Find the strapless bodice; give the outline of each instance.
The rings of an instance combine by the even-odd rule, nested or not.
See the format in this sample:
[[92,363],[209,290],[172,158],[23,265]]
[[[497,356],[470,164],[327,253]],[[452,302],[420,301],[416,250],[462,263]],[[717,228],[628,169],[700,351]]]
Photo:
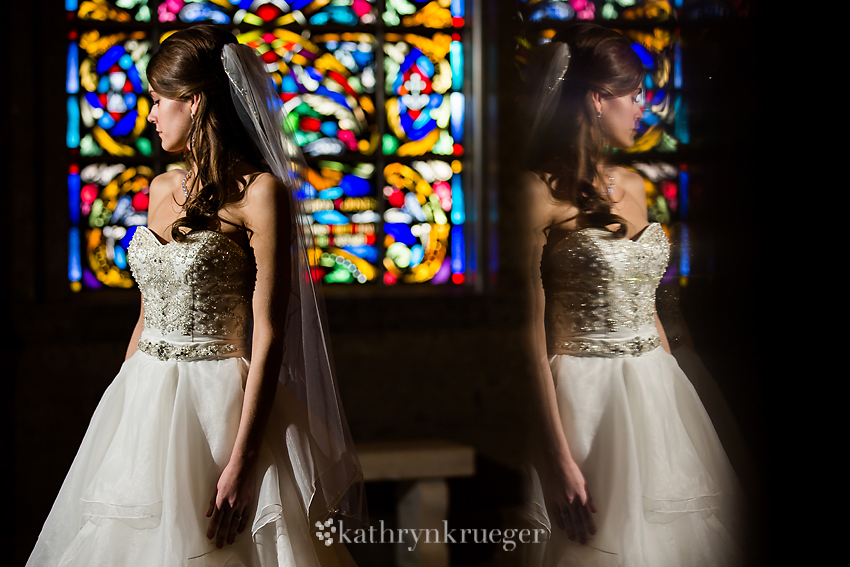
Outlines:
[[669,261],[670,244],[660,224],[652,223],[634,240],[615,237],[606,229],[586,228],[571,232],[560,238],[550,240],[544,247],[541,262],[541,275],[546,298],[545,316],[547,339],[550,354],[630,355],[636,355],[661,345],[655,326],[655,291]]
[[144,330],[139,344],[140,350],[164,360],[192,360],[219,357],[243,352],[250,332],[251,301],[254,279],[254,263],[237,244],[222,234],[213,231],[201,230],[190,233],[184,241],[163,243],[147,227],[139,227],[128,250],[128,261],[142,294],[144,303]]

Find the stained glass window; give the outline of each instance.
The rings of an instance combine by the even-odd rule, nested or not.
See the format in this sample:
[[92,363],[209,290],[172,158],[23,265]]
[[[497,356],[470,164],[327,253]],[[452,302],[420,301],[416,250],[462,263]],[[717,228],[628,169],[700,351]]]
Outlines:
[[385,10],[381,17],[388,26],[421,26],[438,29],[442,28],[461,27],[465,24],[464,18],[465,14],[465,2],[461,0],[386,0]]
[[82,168],[74,162],[68,171],[68,197],[72,223],[69,235],[69,278],[73,290],[78,291],[83,288],[96,289],[104,287],[131,288],[134,284],[127,263],[126,254],[129,243],[137,227],[146,224],[147,217],[149,184],[154,172],[148,166],[128,167],[119,163],[92,163]]
[[86,30],[79,34],[73,30],[69,35],[66,89],[68,96],[67,146],[78,150],[82,156],[99,156],[105,154],[122,157],[141,155],[149,156],[152,152],[152,142],[145,134],[150,106],[144,69],[150,54],[150,43],[144,31],[106,33],[102,34],[97,30]]
[[386,114],[389,130],[384,136],[383,147],[385,155],[418,156],[428,153],[443,155],[461,155],[463,151],[463,139],[465,104],[463,92],[463,56],[460,42],[445,34],[439,33],[431,37],[409,34],[388,34],[384,46],[387,55],[384,66],[386,75],[386,92],[389,97],[386,104]]
[[384,212],[385,254],[383,262],[385,268],[384,281],[388,284],[401,282],[463,283],[466,272],[465,260],[466,256],[464,227],[465,213],[460,160],[449,162],[436,160],[416,160],[408,164],[394,162],[387,165],[384,170],[385,187],[383,196],[388,206]]
[[526,21],[540,22],[545,21],[596,20],[636,19],[662,21],[672,17],[685,21],[703,18],[718,18],[746,16],[749,10],[749,0],[517,0],[520,14]]
[[224,24],[245,24],[259,26],[270,24],[277,26],[296,24],[307,26],[321,26],[329,24],[354,25],[375,23],[376,15],[375,0],[346,0],[329,2],[328,0],[297,0],[289,2],[258,2],[254,0],[163,0],[158,7],[158,18],[160,22],[173,22],[178,21],[190,23],[206,22]]
[[65,0],[65,9],[71,16],[83,20],[89,20],[107,22],[150,22],[151,14],[148,0]]
[[375,164],[362,162],[349,165],[334,161],[322,161],[310,168],[307,181],[302,187],[299,195],[312,218],[311,228],[315,246],[311,263],[314,267],[314,275],[329,283],[363,283],[375,281],[379,273],[379,246],[376,233],[381,221],[374,187],[375,179]]
[[253,47],[266,62],[288,112],[287,127],[307,155],[314,156],[354,153],[369,155],[376,151],[378,143],[374,96],[376,84],[375,36],[367,33],[317,34],[308,38],[287,29],[278,28],[272,31],[251,30],[237,35],[238,40]]
[[[159,43],[172,31],[202,22],[224,25],[261,56],[289,114],[285,126],[301,146],[310,167],[299,195],[309,213],[314,248],[310,254],[315,276],[329,285],[364,284],[375,287],[425,284],[458,285],[471,281],[469,256],[475,252],[467,219],[470,147],[467,138],[467,107],[471,86],[467,76],[466,8],[464,0],[311,0],[284,2],[273,0],[66,0],[69,23],[67,78],[68,114],[67,143],[73,164],[68,179],[70,218],[69,278],[75,290],[132,285],[124,257],[133,227],[146,223],[146,180],[174,165],[153,140],[146,120],[150,107],[145,76],[146,64]],[[130,175],[132,188],[121,180]]]

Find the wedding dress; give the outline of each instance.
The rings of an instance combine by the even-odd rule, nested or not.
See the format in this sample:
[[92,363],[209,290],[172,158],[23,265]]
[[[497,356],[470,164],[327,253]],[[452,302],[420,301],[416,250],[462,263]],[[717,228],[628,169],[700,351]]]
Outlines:
[[163,242],[146,227],[137,229],[127,256],[144,298],[144,327],[137,350],[124,364],[102,398],[27,565],[31,567],[101,567],[244,566],[332,567],[352,562],[342,546],[327,547],[317,539],[308,521],[312,489],[304,480],[310,476],[294,447],[309,426],[305,408],[288,389],[279,384],[256,468],[256,495],[248,510],[248,528],[220,550],[206,535],[209,519],[206,514],[220,476],[230,457],[238,430],[248,369],[254,262],[236,243],[220,233],[203,230],[190,233],[183,242]]
[[533,501],[541,521],[552,533],[536,560],[546,566],[655,567],[735,566],[740,550],[740,486],[711,422],[691,383],[680,369],[674,357],[661,348],[661,340],[655,326],[655,291],[669,260],[670,244],[660,224],[652,223],[634,240],[615,238],[606,229],[588,228],[550,236],[542,254],[541,273],[545,296],[545,321],[550,363],[561,421],[572,455],[584,477],[597,511],[593,516],[597,531],[585,545],[569,540],[564,530],[550,525],[551,510],[546,509],[537,477]]

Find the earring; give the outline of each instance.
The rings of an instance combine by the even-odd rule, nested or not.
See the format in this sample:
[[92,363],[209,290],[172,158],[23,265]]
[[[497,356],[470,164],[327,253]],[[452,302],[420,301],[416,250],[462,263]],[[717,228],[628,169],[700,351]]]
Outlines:
[[599,118],[603,117],[602,116],[602,111],[600,110],[597,116]]
[[194,121],[195,117],[195,113],[194,110],[190,110],[190,113],[192,121]]

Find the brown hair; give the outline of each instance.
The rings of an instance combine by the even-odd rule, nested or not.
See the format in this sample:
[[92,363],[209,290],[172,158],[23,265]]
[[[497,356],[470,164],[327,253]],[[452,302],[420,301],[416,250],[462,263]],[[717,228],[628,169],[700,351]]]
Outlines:
[[240,120],[231,99],[228,79],[221,61],[222,49],[224,45],[238,42],[232,33],[210,25],[199,25],[174,33],[166,38],[147,66],[148,81],[155,92],[164,97],[179,100],[187,100],[198,94],[200,99],[189,134],[189,147],[184,150],[184,156],[190,167],[197,165],[197,178],[191,180],[191,186],[196,188],[185,204],[185,217],[179,218],[172,226],[172,238],[181,242],[188,232],[201,229],[218,230],[221,222],[218,213],[225,206],[240,199],[242,194],[235,189],[233,167],[238,161],[243,160],[261,169],[262,158]]
[[[595,179],[606,185],[608,180],[599,178],[598,166],[605,156],[604,137],[592,97],[593,92],[605,97],[619,97],[629,94],[640,86],[645,70],[628,39],[615,31],[594,24],[582,22],[571,25],[555,35],[551,43],[564,42],[570,47],[570,60],[554,116],[535,135],[535,139],[529,141],[528,168],[544,177],[554,198],[574,204],[579,210],[577,221],[580,227],[606,227],[613,224],[620,225],[614,234],[624,237],[626,230],[625,219],[611,212],[611,202],[594,187]],[[542,81],[554,51],[551,46],[542,46],[533,57],[529,70],[531,83]]]

